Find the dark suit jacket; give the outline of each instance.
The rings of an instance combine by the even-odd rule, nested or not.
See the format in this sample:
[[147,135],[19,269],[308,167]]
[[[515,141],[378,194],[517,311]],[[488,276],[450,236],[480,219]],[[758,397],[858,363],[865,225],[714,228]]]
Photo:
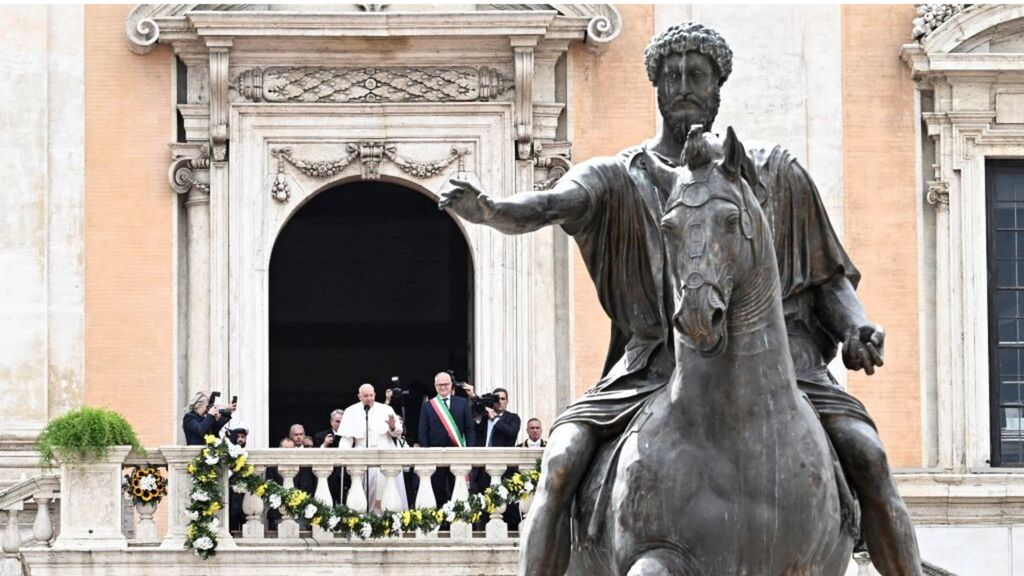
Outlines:
[[[421,407],[419,426],[419,442],[422,447],[452,447],[456,446],[449,437],[441,421],[429,402],[424,402]],[[474,446],[476,442],[474,423],[469,403],[466,399],[453,394],[450,398],[450,411],[456,424],[465,437],[466,446]]]
[[[489,447],[514,447],[516,439],[519,433],[521,425],[521,418],[516,414],[506,410],[497,420],[494,424],[491,434]],[[486,420],[485,418],[484,435],[483,443],[486,443]]]

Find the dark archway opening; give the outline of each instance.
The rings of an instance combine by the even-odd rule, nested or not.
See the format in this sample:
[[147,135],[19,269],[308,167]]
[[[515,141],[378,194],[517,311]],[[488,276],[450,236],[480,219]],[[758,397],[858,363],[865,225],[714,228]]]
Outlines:
[[294,423],[303,424],[309,436],[328,427],[330,411],[356,403],[358,385],[367,382],[376,385],[378,401],[382,401],[393,376],[399,376],[401,388],[414,392],[404,401],[409,441],[414,441],[422,396],[433,390],[433,374],[449,367],[472,382],[472,262],[465,238],[454,221],[427,196],[396,184],[376,181],[346,184],[322,192],[303,206],[287,224],[276,241],[270,263],[269,308],[270,371],[269,442],[274,447]]

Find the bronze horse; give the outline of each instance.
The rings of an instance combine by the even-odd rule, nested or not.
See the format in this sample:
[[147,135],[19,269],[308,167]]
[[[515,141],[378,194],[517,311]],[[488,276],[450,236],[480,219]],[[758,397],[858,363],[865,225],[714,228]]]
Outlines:
[[[662,223],[671,300],[666,305],[672,326],[677,365],[668,386],[643,409],[616,447],[607,446],[598,454],[578,492],[578,520],[569,573],[580,576],[734,576],[840,575],[846,571],[854,544],[853,530],[843,520],[830,444],[809,401],[797,389],[785,328],[775,252],[770,227],[744,175],[746,154],[731,127],[721,148],[709,142],[699,127],[690,131],[683,154],[685,166],[674,168],[643,152],[648,172],[660,189],[671,190]],[[582,535],[595,519],[602,528],[588,538]],[[609,496],[596,503],[594,495],[603,491]]]

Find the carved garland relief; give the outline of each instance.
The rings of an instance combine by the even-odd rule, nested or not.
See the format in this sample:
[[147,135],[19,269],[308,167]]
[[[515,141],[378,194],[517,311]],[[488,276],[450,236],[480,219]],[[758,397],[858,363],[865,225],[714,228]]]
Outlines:
[[288,184],[285,170],[286,164],[293,166],[301,173],[312,178],[330,178],[336,176],[358,158],[362,163],[361,175],[364,180],[375,180],[380,178],[379,165],[384,160],[388,160],[405,173],[417,179],[427,179],[438,175],[458,160],[460,170],[464,170],[463,159],[471,153],[468,148],[452,146],[448,156],[440,159],[422,162],[399,155],[395,144],[379,141],[345,144],[345,155],[333,159],[323,160],[309,160],[293,157],[291,147],[283,147],[272,150],[271,154],[277,159],[277,173],[271,187],[271,194],[274,200],[283,203],[290,199],[291,192]]

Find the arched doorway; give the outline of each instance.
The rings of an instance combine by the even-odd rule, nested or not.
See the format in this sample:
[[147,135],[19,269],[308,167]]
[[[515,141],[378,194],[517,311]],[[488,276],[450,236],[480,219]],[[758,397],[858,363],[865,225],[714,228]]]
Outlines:
[[304,424],[308,435],[327,427],[330,411],[356,403],[358,385],[367,382],[376,385],[379,402],[396,375],[402,388],[414,391],[406,400],[407,428],[413,436],[423,394],[432,390],[432,374],[449,367],[471,381],[472,357],[473,266],[467,243],[456,223],[427,196],[397,184],[379,181],[362,181],[338,186],[320,193],[299,210],[280,233],[274,245],[269,269],[269,443],[274,447],[294,422]]

